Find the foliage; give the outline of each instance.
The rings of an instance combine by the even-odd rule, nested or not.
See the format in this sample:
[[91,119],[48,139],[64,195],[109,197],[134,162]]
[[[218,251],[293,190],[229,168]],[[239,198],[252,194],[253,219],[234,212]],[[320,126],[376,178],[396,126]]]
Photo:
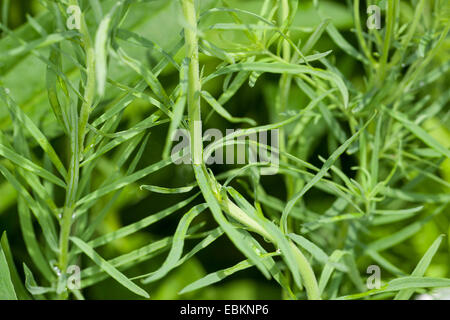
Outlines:
[[[0,230],[4,231],[0,251],[0,299],[196,298],[373,299],[409,299],[416,293],[450,285],[449,213],[450,188],[449,51],[449,2],[436,0],[338,1],[251,0],[108,0],[16,1],[2,0],[0,55],[0,174]],[[281,156],[277,175],[262,175],[266,162],[241,165],[206,165],[201,153],[211,154],[226,145],[237,143],[230,138],[279,128],[280,146],[271,150]],[[171,138],[179,127],[190,131],[193,164],[176,165],[170,155],[174,143]],[[246,129],[207,145],[195,132],[195,122],[203,122],[203,128]],[[380,5],[382,29],[366,29],[366,5]],[[370,291],[366,286],[367,266],[380,265],[383,286]],[[66,288],[71,265],[81,266],[81,288]],[[80,29],[67,27],[74,15],[73,6],[81,8]]]

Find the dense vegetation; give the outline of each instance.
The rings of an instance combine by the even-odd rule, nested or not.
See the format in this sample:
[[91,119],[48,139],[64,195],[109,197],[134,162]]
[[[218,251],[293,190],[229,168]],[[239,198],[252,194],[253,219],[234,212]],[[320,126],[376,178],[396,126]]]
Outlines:
[[[287,0],[1,0],[0,67],[0,299],[258,299],[406,299],[442,287],[450,287],[450,187],[449,30],[450,2],[443,0],[327,1]],[[245,143],[247,158],[257,149],[280,156],[276,174],[267,175],[267,161],[232,164],[210,164],[202,154],[216,155],[239,143]],[[174,164],[172,136],[181,128],[190,133],[192,156],[188,164]],[[279,143],[275,146],[232,138],[279,130]],[[199,120],[206,129],[244,129],[219,140],[196,134],[195,125]],[[380,28],[367,28],[376,11],[366,11],[371,4],[380,9]],[[75,279],[77,267],[81,268],[80,287],[66,285]],[[380,268],[380,286],[372,287],[374,280]],[[243,155],[235,151],[232,160]]]

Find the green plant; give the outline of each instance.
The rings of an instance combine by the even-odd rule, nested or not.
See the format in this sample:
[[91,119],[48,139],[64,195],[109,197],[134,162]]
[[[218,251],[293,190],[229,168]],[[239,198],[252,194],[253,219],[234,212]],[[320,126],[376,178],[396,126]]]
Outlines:
[[[328,1],[270,0],[253,1],[209,0],[40,1],[40,13],[13,31],[8,24],[9,1],[4,0],[0,39],[1,97],[0,170],[5,180],[0,188],[16,207],[26,253],[23,282],[13,260],[20,260],[3,234],[0,253],[0,298],[83,299],[86,291],[110,277],[133,293],[148,299],[155,286],[226,237],[238,250],[241,261],[231,267],[203,275],[173,291],[183,297],[191,297],[241,270],[252,268],[275,283],[283,299],[309,299],[412,298],[413,293],[450,285],[448,243],[442,246],[443,234],[449,234],[450,167],[448,89],[449,4],[444,1],[386,1],[383,29],[366,30],[363,0],[347,1],[347,6]],[[264,149],[279,154],[278,175],[271,177],[260,174],[267,163],[257,162],[239,166],[208,166],[203,159],[226,146],[240,143],[233,139],[277,129],[281,135],[278,148],[247,142],[247,151]],[[180,127],[189,130],[191,164],[174,165],[172,137]],[[207,145],[196,128],[199,123],[208,128],[246,128]],[[146,211],[158,206],[152,199],[161,200],[163,209],[121,226],[118,221],[141,200]],[[181,210],[174,232],[162,237],[143,229],[170,219]],[[383,269],[382,287],[368,290],[365,281],[367,266],[375,264]],[[262,104],[246,108],[245,95],[255,91],[264,96]],[[72,265],[82,268],[80,287],[70,287]],[[423,248],[411,243],[431,227]],[[440,261],[433,273],[426,273],[435,255]],[[43,83],[41,93],[29,89],[34,83]],[[301,24],[309,15],[314,17],[306,25]],[[368,1],[364,5],[381,5],[378,1]],[[68,21],[80,23],[71,29]],[[424,254],[419,260],[416,250]]]

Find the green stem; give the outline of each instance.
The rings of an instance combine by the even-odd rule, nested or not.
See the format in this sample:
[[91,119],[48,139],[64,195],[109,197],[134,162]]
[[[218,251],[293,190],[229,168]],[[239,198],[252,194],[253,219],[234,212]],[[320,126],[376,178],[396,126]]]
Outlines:
[[[309,300],[321,300],[320,292],[316,277],[310,264],[299,248],[289,239],[289,244],[295,256],[300,273],[304,283]],[[276,243],[276,239],[256,222],[255,220],[250,217],[241,209],[230,200],[226,198],[221,206],[226,210],[226,212],[236,220],[247,227],[252,231],[257,233],[272,243]]]
[[383,83],[387,70],[387,66],[389,54],[390,47],[394,30],[396,17],[397,7],[397,0],[388,0],[387,19],[387,27],[385,35],[382,55],[380,61],[380,66],[379,83]]
[[63,213],[61,225],[60,240],[60,247],[59,266],[62,274],[64,274],[67,268],[68,264],[68,256],[69,240],[71,227],[71,223],[73,212],[73,208],[65,207]]
[[[67,186],[65,203],[61,222],[59,244],[60,248],[59,257],[59,266],[62,276],[64,276],[68,267],[69,251],[69,240],[72,223],[72,217],[74,212],[79,178],[79,149],[77,132],[76,127],[77,123],[73,120],[72,126],[73,130],[71,138],[71,148],[72,158],[69,173],[68,186]],[[59,299],[65,299],[69,296],[66,291],[60,294]],[[74,119],[77,120],[76,113]]]
[[[86,64],[87,80],[84,95],[84,100],[81,107],[79,119],[76,114],[76,107],[72,113],[72,121],[71,152],[72,159],[70,167],[66,193],[66,197],[62,216],[59,243],[60,248],[59,257],[59,266],[62,276],[65,276],[69,261],[69,239],[72,226],[73,214],[74,213],[79,176],[79,163],[82,156],[85,134],[91,108],[95,95],[95,54],[90,35],[83,15],[82,14],[80,30],[86,55]],[[59,295],[59,299],[67,299],[68,295],[66,290]],[[71,0],[69,4],[79,6],[78,0]]]
[[426,0],[421,0],[416,7],[416,9],[414,15],[413,21],[409,26],[407,35],[402,40],[400,48],[398,49],[397,50],[391,62],[391,66],[395,66],[403,57],[404,52],[406,51],[413,37],[417,27],[420,21],[421,16],[422,16]]
[[[289,94],[292,76],[288,74],[282,74],[280,81],[280,95],[279,110],[276,110],[280,113],[285,111],[288,104]],[[289,7],[288,0],[281,0],[280,25],[284,21],[289,18]],[[284,40],[283,43],[283,50],[282,54],[283,56],[283,60],[290,64],[291,58],[291,49],[290,45],[288,41]],[[283,150],[284,144],[284,136],[280,134],[281,136],[280,148]],[[282,132],[283,128],[280,128],[280,132]],[[286,31],[287,36],[289,31]]]
[[189,59],[188,84],[188,92],[187,96],[188,100],[188,108],[189,126],[191,141],[191,150],[192,160],[194,165],[200,165],[204,162],[202,160],[203,147],[201,133],[201,127],[199,128],[201,124],[201,105],[200,97],[201,85],[199,71],[199,58],[198,47],[197,24],[197,19],[194,0],[182,0],[183,13],[185,18],[186,26],[184,31],[185,37],[186,55]]
[[[82,103],[80,112],[78,134],[78,142],[80,147],[79,149],[80,155],[82,155],[84,148],[83,148],[87,125],[88,123],[89,117],[94,100],[95,94],[96,79],[95,76],[95,51],[91,37],[83,14],[81,14],[80,20],[80,32],[82,35],[82,41],[86,56],[86,84],[84,94],[84,100]],[[79,7],[78,0],[71,0],[70,3]]]
[[[288,106],[289,100],[289,96],[292,80],[292,76],[286,73],[281,75],[279,84],[279,88],[277,108],[276,112],[277,112],[276,118],[279,118],[281,113],[285,112]],[[289,5],[288,0],[281,0],[280,15],[280,25],[289,18]],[[288,41],[284,40],[283,43],[283,49],[282,54],[283,60],[290,64],[291,60],[291,47]],[[283,126],[279,130],[279,148],[282,152],[286,151],[286,146],[285,131]],[[287,192],[287,199],[289,199],[294,192],[293,187],[293,181],[290,176],[285,177],[285,181]],[[282,155],[282,160],[286,162],[286,157]],[[287,30],[285,34],[289,35]]]
[[398,89],[397,89],[395,94],[391,96],[386,100],[385,105],[387,105],[392,102],[397,100],[404,92],[409,90],[409,88],[414,82],[418,77],[425,67],[434,59],[436,54],[440,51],[446,40],[450,29],[450,25],[447,25],[441,34],[434,47],[425,59],[416,61],[410,68],[404,78],[401,82]]
[[[80,153],[82,153],[84,149],[83,146],[85,137],[86,129],[94,99],[95,93],[95,56],[94,49],[91,43],[85,40],[86,48],[85,46],[86,54],[86,59],[87,79],[84,97],[84,101],[81,106],[79,126],[79,137]],[[84,38],[89,38],[90,40],[90,35]]]
[[353,8],[354,10],[354,16],[356,32],[357,37],[361,47],[364,53],[371,63],[372,65],[376,65],[376,63],[372,56],[372,55],[368,47],[364,38],[363,33],[361,26],[360,15],[360,0],[354,0]]
[[[60,249],[59,256],[59,266],[62,277],[65,275],[68,266],[69,254],[69,240],[72,223],[72,219],[74,211],[79,178],[79,150],[78,139],[76,131],[72,133],[71,142],[72,160],[70,165],[68,185],[66,192],[66,197],[62,217],[59,242]],[[68,295],[66,290],[60,294],[59,299],[67,299]],[[74,122],[72,127],[76,128],[76,124]]]
[[[198,42],[197,29],[197,19],[194,0],[181,0],[186,26],[184,31],[185,37],[186,55],[190,59],[188,81],[188,106],[189,126],[191,138],[191,150],[193,165],[198,167],[202,167],[206,175],[206,168],[203,161],[202,156],[203,149],[201,133],[198,136],[198,129],[197,125],[201,122],[201,109],[199,93],[201,89],[199,70]],[[274,238],[254,220],[250,217],[231,201],[221,199],[216,192],[215,196],[218,202],[225,211],[231,216],[253,231],[268,239],[271,243],[276,243]],[[290,244],[295,254],[299,267],[300,273],[304,282],[307,293],[309,299],[316,300],[320,299],[320,293],[315,275],[309,263],[297,246],[290,241]]]

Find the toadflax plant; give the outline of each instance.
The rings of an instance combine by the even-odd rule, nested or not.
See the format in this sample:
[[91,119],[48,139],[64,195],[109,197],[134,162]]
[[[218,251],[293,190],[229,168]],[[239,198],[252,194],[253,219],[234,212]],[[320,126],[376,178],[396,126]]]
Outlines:
[[26,1],[2,0],[0,51],[0,171],[2,175],[0,205],[1,248],[0,253],[0,299],[190,298],[301,299],[409,299],[437,288],[450,287],[449,224],[450,179],[449,56],[449,1],[436,0],[336,1],[270,0],[46,0],[32,1],[32,10],[19,15]]

